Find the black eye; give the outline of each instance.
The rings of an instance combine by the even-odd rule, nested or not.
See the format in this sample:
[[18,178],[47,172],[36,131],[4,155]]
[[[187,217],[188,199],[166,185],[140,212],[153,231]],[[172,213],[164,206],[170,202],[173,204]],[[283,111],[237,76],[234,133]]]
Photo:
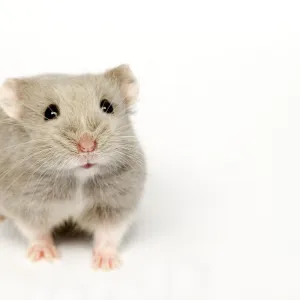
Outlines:
[[100,108],[101,108],[103,112],[110,114],[113,113],[114,110],[112,105],[108,100],[104,99],[100,102]]
[[57,105],[53,104],[49,105],[45,111],[44,116],[44,120],[56,119],[59,115],[59,109]]

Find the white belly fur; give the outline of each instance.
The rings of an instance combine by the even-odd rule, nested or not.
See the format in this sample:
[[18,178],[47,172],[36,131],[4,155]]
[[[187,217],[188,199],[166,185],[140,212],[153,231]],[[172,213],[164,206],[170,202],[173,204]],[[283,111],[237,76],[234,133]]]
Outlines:
[[50,221],[51,223],[56,224],[71,218],[77,219],[84,211],[87,207],[87,202],[85,198],[84,200],[83,193],[83,185],[84,184],[80,183],[76,191],[74,199],[59,201],[52,204],[49,209],[50,209],[51,220]]

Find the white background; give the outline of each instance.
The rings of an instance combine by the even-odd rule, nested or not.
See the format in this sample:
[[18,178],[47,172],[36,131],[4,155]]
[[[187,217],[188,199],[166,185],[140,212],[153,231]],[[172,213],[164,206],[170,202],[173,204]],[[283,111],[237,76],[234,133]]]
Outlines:
[[121,250],[124,264],[120,270],[111,273],[95,272],[91,269],[91,244],[85,241],[66,241],[59,244],[62,260],[52,265],[45,263],[31,264],[25,260],[26,243],[8,222],[0,225],[0,287],[1,299],[106,299],[144,299],[239,300],[300,299],[300,191],[300,145],[299,141],[300,117],[300,25],[298,1],[255,0],[251,1],[109,1],[22,1],[0,0],[0,79],[43,72],[97,72],[122,63],[129,63],[140,81],[141,95],[134,121],[148,158],[149,176],[136,227]]

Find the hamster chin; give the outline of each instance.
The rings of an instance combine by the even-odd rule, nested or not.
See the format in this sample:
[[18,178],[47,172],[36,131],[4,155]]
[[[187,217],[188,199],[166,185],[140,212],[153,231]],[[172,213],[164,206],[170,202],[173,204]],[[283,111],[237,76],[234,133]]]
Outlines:
[[100,173],[100,168],[99,164],[88,164],[75,168],[75,173],[74,173],[76,177],[82,181],[84,181]]
[[86,180],[97,175],[104,175],[107,171],[107,167],[111,167],[110,164],[111,162],[109,158],[104,155],[100,157],[98,155],[88,154],[89,155],[84,155],[77,157],[77,158],[69,167],[73,172],[74,170],[74,175],[81,180],[85,181]]

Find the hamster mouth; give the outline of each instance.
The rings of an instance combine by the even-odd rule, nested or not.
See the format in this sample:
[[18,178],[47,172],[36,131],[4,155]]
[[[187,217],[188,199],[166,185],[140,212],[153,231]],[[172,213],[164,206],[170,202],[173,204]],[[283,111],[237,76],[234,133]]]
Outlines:
[[82,168],[87,169],[91,168],[96,164],[86,163],[85,165],[81,166]]

